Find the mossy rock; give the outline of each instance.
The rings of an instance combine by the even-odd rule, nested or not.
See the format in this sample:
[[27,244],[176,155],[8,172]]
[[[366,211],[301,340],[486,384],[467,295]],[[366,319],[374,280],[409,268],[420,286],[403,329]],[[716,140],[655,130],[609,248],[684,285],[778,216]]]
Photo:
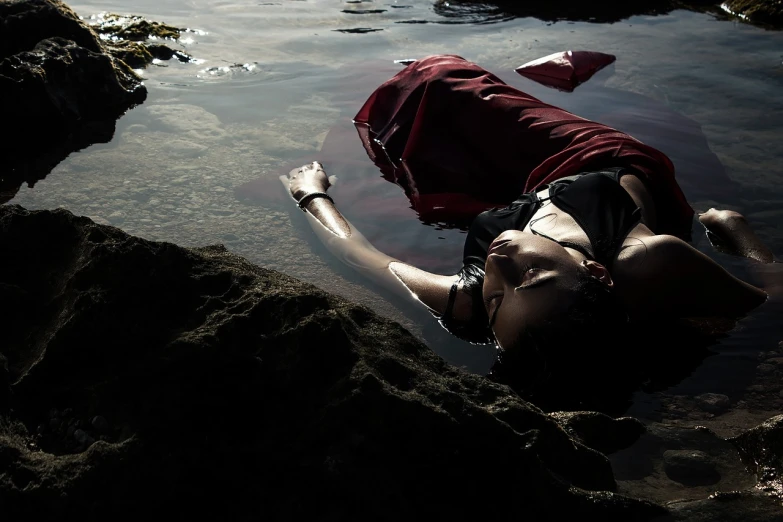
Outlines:
[[109,42],[104,45],[112,56],[124,62],[129,66],[133,68],[141,68],[145,67],[151,63],[155,57],[150,52],[145,44],[132,41],[119,41],[115,42]]
[[179,39],[181,33],[181,29],[164,23],[155,22],[151,22],[139,16],[125,16],[117,14],[109,14],[104,16],[102,22],[93,26],[93,29],[100,34],[108,34],[124,40],[139,41],[147,40],[151,38],[170,39],[174,40]]

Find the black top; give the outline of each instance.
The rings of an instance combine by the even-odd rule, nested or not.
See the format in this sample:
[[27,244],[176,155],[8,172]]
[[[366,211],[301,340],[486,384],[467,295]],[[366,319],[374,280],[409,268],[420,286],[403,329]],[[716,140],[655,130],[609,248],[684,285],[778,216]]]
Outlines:
[[[559,208],[568,213],[585,232],[591,245],[591,251],[587,251],[579,245],[558,241],[561,245],[575,248],[585,255],[609,268],[626,236],[641,220],[641,211],[627,192],[619,183],[620,177],[627,172],[622,167],[581,174],[557,180],[549,185],[549,199]],[[457,285],[453,286],[446,312],[440,322],[453,333],[472,342],[489,342],[491,335],[483,305],[482,292],[485,265],[489,246],[505,230],[524,230],[543,201],[536,193],[525,193],[507,207],[489,210],[479,215],[472,224],[466,239],[460,279],[463,283],[463,289],[473,297],[473,316],[469,324],[456,324],[450,318]]]

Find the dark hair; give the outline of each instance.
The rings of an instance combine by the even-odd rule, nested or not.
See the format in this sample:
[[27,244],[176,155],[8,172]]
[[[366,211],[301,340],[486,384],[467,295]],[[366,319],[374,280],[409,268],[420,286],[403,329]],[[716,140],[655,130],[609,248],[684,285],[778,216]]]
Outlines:
[[513,344],[498,350],[498,358],[489,375],[493,380],[509,385],[520,393],[532,399],[553,393],[561,394],[580,386],[579,393],[583,393],[585,384],[594,388],[600,373],[611,365],[610,361],[627,345],[628,315],[612,288],[585,272],[580,271],[576,291],[579,297],[565,312],[541,325],[528,327]]

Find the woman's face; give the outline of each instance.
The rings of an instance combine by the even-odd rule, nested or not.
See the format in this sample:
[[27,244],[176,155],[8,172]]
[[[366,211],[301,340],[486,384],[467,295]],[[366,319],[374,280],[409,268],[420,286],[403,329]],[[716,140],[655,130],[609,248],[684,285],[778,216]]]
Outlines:
[[584,256],[576,251],[540,236],[515,230],[504,231],[490,246],[485,269],[483,292],[485,305],[495,337],[500,347],[510,347],[528,326],[541,324],[546,320],[565,312],[578,297],[577,290],[580,270],[585,270]]

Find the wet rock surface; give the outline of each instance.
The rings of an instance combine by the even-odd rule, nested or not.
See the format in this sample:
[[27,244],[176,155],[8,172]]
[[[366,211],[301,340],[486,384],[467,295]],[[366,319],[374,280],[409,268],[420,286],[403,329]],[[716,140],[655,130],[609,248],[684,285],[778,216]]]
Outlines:
[[608,459],[568,435],[557,422],[504,387],[451,367],[395,323],[289,277],[250,264],[219,246],[193,250],[142,240],[62,210],[29,212],[17,206],[0,206],[0,299],[14,328],[3,329],[1,346],[8,370],[2,393],[9,401],[0,418],[0,486],[6,519],[78,516],[89,521],[113,511],[130,520],[151,509],[163,515],[206,517],[341,520],[405,520],[429,515],[452,518],[504,519],[524,513],[544,521],[596,515],[603,520],[649,520],[666,514],[662,507],[609,492],[616,487]]
[[730,440],[737,446],[743,459],[748,467],[759,476],[759,488],[766,492],[781,495],[783,491],[783,415],[779,415],[766,421],[760,425]]

